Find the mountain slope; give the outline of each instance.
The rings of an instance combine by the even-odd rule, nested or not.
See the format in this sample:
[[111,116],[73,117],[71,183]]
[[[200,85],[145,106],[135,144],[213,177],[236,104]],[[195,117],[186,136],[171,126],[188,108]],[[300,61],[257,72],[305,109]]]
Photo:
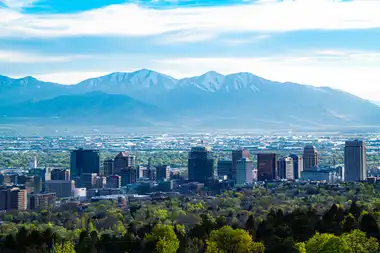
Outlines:
[[[169,76],[152,71],[143,69],[132,73],[113,73],[102,77],[85,80],[76,85],[67,86],[51,83],[41,82],[33,78],[13,79],[5,77],[0,77],[0,92],[3,99],[1,112],[9,117],[32,117],[37,118],[50,117],[93,118],[97,119],[116,117],[115,112],[123,111],[131,117],[143,119],[165,112],[165,120],[174,124],[207,126],[225,127],[255,127],[276,125],[285,127],[300,126],[309,126],[374,125],[380,125],[380,108],[368,101],[342,91],[324,87],[316,87],[292,83],[283,83],[271,81],[249,73],[240,73],[225,75],[212,71],[199,76],[186,78],[178,80]],[[153,105],[158,112],[151,107],[147,108],[148,104]]]
[[37,118],[61,120],[74,120],[70,123],[85,122],[89,124],[96,123],[111,124],[132,124],[145,121],[149,119],[154,121],[162,116],[162,112],[156,107],[136,100],[124,95],[112,94],[108,94],[100,92],[92,92],[83,94],[58,96],[52,99],[37,101],[30,101],[11,106],[0,107],[0,113],[4,119],[9,118],[14,118],[33,119]]
[[17,79],[13,79],[5,76],[0,76],[0,105],[14,104],[22,102],[29,100],[34,100],[45,99],[54,97],[58,95],[67,94],[69,91],[68,87],[66,86],[53,83],[45,82],[40,81],[32,77],[26,77]]
[[156,106],[167,109],[183,110],[190,117],[207,117],[240,121],[255,123],[264,121],[281,124],[292,125],[306,125],[373,124],[379,123],[380,109],[369,102],[345,92],[323,87],[316,87],[291,83],[283,83],[270,81],[248,73],[240,73],[223,76],[214,72],[210,72],[205,75],[181,80],[178,88],[170,91],[157,99]]
[[130,73],[119,73],[121,72],[112,73],[108,75],[83,81],[76,85],[74,89],[78,92],[101,91],[113,94],[124,94],[139,99],[153,99],[156,95],[164,93],[176,87],[178,80],[166,75],[149,70],[143,69],[138,71]]
[[371,101],[372,103],[380,107],[380,101]]

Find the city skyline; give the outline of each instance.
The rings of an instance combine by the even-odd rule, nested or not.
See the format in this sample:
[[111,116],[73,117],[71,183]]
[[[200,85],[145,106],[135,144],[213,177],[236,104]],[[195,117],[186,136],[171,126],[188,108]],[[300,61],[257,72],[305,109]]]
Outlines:
[[294,1],[146,1],[124,1],[120,0],[104,1],[83,1],[73,4],[52,0],[39,1],[29,0],[2,0],[0,4],[0,23],[4,28],[0,33],[1,40],[0,61],[0,74],[15,77],[19,77],[31,75],[42,80],[70,84],[91,77],[95,77],[117,71],[127,72],[143,68],[149,68],[178,78],[202,74],[211,70],[226,74],[246,71],[274,81],[289,81],[318,86],[328,86],[346,91],[367,99],[380,101],[380,89],[376,81],[380,79],[379,65],[380,61],[379,35],[380,19],[376,12],[380,7],[380,1],[336,1],[332,0]]

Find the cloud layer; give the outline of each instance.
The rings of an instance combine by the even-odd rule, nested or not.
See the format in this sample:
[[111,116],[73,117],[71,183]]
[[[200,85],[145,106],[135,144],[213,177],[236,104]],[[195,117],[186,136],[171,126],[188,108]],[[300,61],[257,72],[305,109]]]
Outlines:
[[[327,0],[290,0],[278,2],[274,1],[262,1],[254,4],[231,6],[180,8],[159,10],[141,7],[135,4],[118,4],[83,12],[68,14],[25,14],[9,9],[1,9],[0,24],[5,28],[0,30],[0,36],[28,36],[43,37],[101,35],[144,36],[162,34],[173,32],[196,34],[200,33],[202,39],[208,39],[221,34],[243,32],[281,32],[316,29],[332,30],[337,29],[364,29],[380,27],[380,1],[368,0],[345,1]],[[7,0],[9,5],[17,6],[15,1]],[[33,1],[21,1],[20,7]],[[199,40],[196,35],[190,37],[195,40]]]
[[[277,81],[290,81],[320,86],[329,86],[345,90],[366,98],[380,100],[380,4],[378,0],[353,0],[349,1],[331,0],[217,0],[174,0],[143,1],[99,0],[93,8],[88,7],[62,11],[53,8],[60,4],[54,0],[0,0],[0,74],[14,76],[33,75],[46,81],[54,81],[69,84],[75,83],[83,79],[117,71],[131,71],[143,68],[149,68],[178,77],[199,75],[210,70],[215,70],[225,74],[246,71]],[[32,4],[47,6],[45,11],[36,11]],[[80,6],[79,2],[70,7]]]

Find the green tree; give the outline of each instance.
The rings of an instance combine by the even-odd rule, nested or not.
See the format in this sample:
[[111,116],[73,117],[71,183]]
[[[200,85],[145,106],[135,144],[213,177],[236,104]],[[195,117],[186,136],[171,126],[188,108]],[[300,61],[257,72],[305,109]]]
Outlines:
[[206,253],[252,253],[250,252],[259,253],[264,252],[264,245],[261,243],[254,243],[251,236],[247,231],[240,229],[234,229],[229,226],[225,226],[220,229],[212,231],[209,240],[207,240],[207,244]]
[[167,225],[157,224],[153,229],[151,234],[146,235],[145,240],[149,242],[154,244],[155,252],[158,253],[174,253],[178,250],[179,246],[179,241],[174,231],[174,230],[173,226]]
[[301,244],[297,244],[297,248],[299,249],[299,252],[314,253],[351,253],[351,251],[347,243],[342,237],[338,237],[332,234],[322,233],[323,234],[317,233],[305,243],[305,247],[306,251],[304,251],[304,249]]
[[353,253],[373,253],[378,251],[379,249],[379,244],[376,239],[372,237],[368,238],[365,233],[359,230],[353,230],[352,232],[348,234],[344,234],[343,237],[346,242]]
[[54,246],[55,253],[76,253],[75,248],[73,243],[69,241],[61,243],[55,243]]

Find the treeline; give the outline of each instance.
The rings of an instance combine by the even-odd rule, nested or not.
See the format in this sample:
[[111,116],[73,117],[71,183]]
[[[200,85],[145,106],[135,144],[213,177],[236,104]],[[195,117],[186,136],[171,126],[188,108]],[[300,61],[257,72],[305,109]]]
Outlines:
[[5,233],[2,224],[0,246],[2,252],[20,252],[93,253],[123,253],[127,252],[134,253],[228,253],[276,253],[280,252],[299,253],[374,253],[379,251],[380,230],[378,225],[380,214],[378,210],[365,210],[354,202],[348,208],[335,204],[326,213],[318,214],[314,209],[298,209],[285,214],[282,210],[271,209],[265,219],[257,219],[251,214],[244,224],[234,222],[230,225],[229,219],[234,215],[213,217],[210,212],[200,214],[200,221],[191,227],[184,224],[164,224],[159,217],[153,222],[143,224],[135,222],[123,224],[111,231],[103,230],[99,232],[95,225],[97,220],[105,217],[93,217],[85,222],[84,228],[73,230],[71,234],[62,232],[59,226],[54,226],[50,223],[38,227],[34,225],[19,225],[17,231]]

